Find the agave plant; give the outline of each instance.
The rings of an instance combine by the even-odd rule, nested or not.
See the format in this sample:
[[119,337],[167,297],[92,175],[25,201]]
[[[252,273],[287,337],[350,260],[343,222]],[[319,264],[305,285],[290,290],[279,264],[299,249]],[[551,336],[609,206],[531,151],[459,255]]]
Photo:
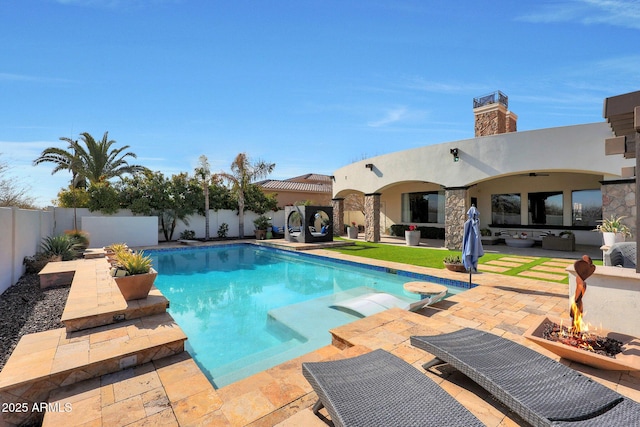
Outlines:
[[446,264],[462,264],[462,261],[460,256],[458,255],[449,255],[444,258],[443,261]]
[[41,252],[47,256],[59,256],[64,261],[71,260],[77,257],[79,246],[75,240],[67,235],[60,235],[58,236],[49,236],[45,238],[41,244]]
[[148,274],[152,266],[152,261],[150,256],[145,256],[143,251],[130,252],[128,251],[123,251],[116,254],[118,264],[119,264],[127,271],[127,275]]

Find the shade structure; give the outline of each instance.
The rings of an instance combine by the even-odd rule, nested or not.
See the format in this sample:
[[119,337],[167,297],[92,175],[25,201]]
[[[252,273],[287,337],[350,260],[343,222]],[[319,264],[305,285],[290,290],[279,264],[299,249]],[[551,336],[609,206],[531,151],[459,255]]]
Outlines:
[[470,283],[472,271],[477,270],[478,259],[484,255],[479,228],[479,213],[475,206],[471,206],[467,213],[468,218],[464,225],[462,253],[463,263],[465,267],[470,273]]

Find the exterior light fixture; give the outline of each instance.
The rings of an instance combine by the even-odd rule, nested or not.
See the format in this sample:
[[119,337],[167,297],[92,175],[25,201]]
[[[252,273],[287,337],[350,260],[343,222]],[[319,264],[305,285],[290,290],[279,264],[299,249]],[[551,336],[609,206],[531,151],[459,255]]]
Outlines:
[[458,148],[453,148],[451,149],[450,150],[451,155],[452,154],[454,162],[458,162],[459,160],[459,152]]
[[371,170],[373,169],[373,164],[369,163],[370,164],[365,164],[365,167]]

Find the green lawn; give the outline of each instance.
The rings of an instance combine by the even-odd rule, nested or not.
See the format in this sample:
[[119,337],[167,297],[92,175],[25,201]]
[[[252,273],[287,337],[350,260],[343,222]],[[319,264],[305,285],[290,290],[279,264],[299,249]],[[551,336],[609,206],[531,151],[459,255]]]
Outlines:
[[[461,251],[454,251],[438,249],[421,248],[357,241],[354,246],[348,246],[329,249],[345,254],[380,260],[402,263],[412,265],[442,269],[444,269],[443,260],[446,257],[452,255],[461,255]],[[540,257],[536,257],[533,261],[529,262],[518,267],[512,268],[502,273],[497,273],[512,276],[516,276],[520,273],[551,260],[551,258]],[[486,253],[479,261],[479,265],[494,260],[498,260],[505,257],[514,257],[514,255],[490,253]],[[560,283],[568,283],[568,278],[566,275],[563,280],[549,280]]]

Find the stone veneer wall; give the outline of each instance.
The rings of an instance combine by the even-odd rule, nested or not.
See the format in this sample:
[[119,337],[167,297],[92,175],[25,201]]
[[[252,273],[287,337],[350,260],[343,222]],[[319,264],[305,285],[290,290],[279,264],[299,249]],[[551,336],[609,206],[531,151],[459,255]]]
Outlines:
[[332,199],[333,215],[333,234],[336,236],[345,235],[344,220],[344,198],[336,198]]
[[468,193],[468,189],[445,189],[445,248],[452,250],[461,250],[462,246],[463,234],[467,208],[466,203]]
[[506,127],[506,113],[500,109],[498,104],[496,104],[496,108],[482,112],[475,113],[475,135],[476,137],[500,134],[505,133]]
[[637,235],[636,224],[637,209],[636,200],[636,189],[635,180],[624,180],[620,181],[604,181],[601,188],[602,196],[602,204],[603,218],[610,218],[612,215],[617,218],[623,216],[627,217],[622,221],[631,229],[632,237],[626,239],[629,241],[635,241]]
[[365,212],[365,241],[370,242],[380,242],[380,193],[374,193],[372,194],[365,194],[364,204]]

